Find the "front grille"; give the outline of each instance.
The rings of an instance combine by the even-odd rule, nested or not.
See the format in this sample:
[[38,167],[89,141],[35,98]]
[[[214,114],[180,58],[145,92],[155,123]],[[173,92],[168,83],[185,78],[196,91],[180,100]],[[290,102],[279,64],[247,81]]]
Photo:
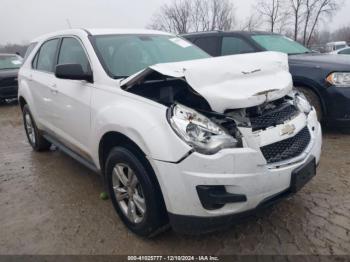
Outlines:
[[251,117],[250,119],[253,131],[261,130],[270,127],[282,124],[286,121],[291,119],[299,113],[299,112],[295,106],[290,104],[284,104],[276,109],[275,109],[265,112],[261,115],[256,117]]
[[262,147],[261,150],[268,164],[275,163],[291,159],[298,156],[306,149],[310,142],[311,138],[310,132],[307,126],[297,134],[293,137],[279,142]]

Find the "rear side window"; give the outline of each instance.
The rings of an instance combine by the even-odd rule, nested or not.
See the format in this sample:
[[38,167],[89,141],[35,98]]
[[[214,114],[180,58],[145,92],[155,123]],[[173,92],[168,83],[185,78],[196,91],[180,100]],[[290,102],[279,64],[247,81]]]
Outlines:
[[80,64],[82,67],[85,73],[89,72],[90,70],[89,61],[83,48],[81,44],[77,39],[73,38],[69,37],[71,38],[64,38],[62,42],[61,47],[59,54],[58,60],[58,64]]
[[23,64],[27,59],[29,55],[30,55],[37,44],[37,42],[34,42],[30,44],[27,49],[23,60]]
[[339,52],[339,54],[350,54],[350,47],[349,49],[345,49],[345,50]]
[[55,58],[56,58],[56,54],[59,41],[59,39],[54,39],[46,42],[42,45],[33,62],[33,67],[37,69],[38,70],[48,72],[54,72],[54,67],[56,63]]
[[212,56],[218,56],[218,37],[213,36],[211,37],[202,37],[195,40],[194,43],[203,50],[205,51]]
[[221,53],[223,56],[228,55],[233,55],[237,54],[250,53],[255,51],[253,47],[251,45],[241,38],[237,37],[223,37],[222,44],[222,49]]

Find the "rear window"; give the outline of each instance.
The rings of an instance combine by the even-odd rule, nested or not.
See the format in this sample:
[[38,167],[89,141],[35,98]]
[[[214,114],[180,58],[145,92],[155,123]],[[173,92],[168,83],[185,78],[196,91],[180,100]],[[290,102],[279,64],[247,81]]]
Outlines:
[[37,42],[34,42],[30,44],[27,49],[24,57],[23,62],[24,63],[32,52],[35,47],[37,44]]
[[49,72],[53,72],[54,70],[54,66],[56,63],[55,59],[59,41],[59,39],[54,39],[46,42],[42,45],[39,51],[36,55],[33,61],[33,68],[34,68],[40,71]]

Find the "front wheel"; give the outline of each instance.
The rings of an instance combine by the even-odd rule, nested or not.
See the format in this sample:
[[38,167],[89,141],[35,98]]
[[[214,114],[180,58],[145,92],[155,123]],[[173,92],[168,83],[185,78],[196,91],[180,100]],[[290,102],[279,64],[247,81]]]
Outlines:
[[159,188],[152,177],[151,171],[145,164],[146,159],[140,159],[140,156],[129,149],[122,147],[114,147],[111,151],[106,162],[106,180],[111,200],[116,211],[124,223],[131,231],[140,236],[147,237],[152,237],[166,228],[167,222],[167,216],[161,193]]
[[27,137],[30,144],[35,151],[42,151],[47,150],[51,147],[51,143],[48,142],[40,133],[37,127],[29,109],[28,105],[24,105],[22,112],[23,113],[23,117],[24,125]]

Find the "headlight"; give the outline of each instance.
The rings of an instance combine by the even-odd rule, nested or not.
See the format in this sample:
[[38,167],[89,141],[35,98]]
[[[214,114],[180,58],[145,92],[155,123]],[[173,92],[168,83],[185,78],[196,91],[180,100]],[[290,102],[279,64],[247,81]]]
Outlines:
[[350,72],[337,72],[330,74],[326,79],[326,81],[332,85],[339,87],[350,87]]
[[214,154],[221,150],[220,149],[237,147],[239,141],[232,136],[228,134],[219,126],[203,115],[194,110],[189,108],[182,105],[175,105],[169,109],[168,115],[168,119],[170,124],[180,138],[182,139],[191,146],[198,152],[204,154]]
[[297,92],[294,97],[294,101],[295,105],[299,110],[300,111],[306,114],[309,114],[311,112],[312,108],[312,107],[306,97],[302,93],[298,92]]

